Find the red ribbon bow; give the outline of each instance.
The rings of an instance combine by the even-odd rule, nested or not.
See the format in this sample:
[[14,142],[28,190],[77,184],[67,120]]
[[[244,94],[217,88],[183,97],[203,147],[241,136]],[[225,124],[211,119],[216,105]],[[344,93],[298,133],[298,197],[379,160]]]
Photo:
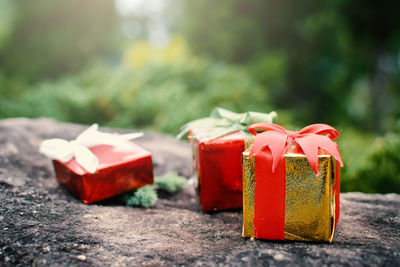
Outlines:
[[[320,147],[333,156],[342,167],[343,165],[337,144],[332,140],[336,139],[339,135],[338,131],[326,124],[315,124],[308,126],[297,132],[287,130],[281,126],[271,123],[257,123],[252,125],[248,128],[249,132],[256,136],[253,146],[248,157],[255,156],[255,195],[254,218],[254,228],[256,237],[265,239],[284,240],[285,204],[285,189],[286,177],[284,159],[286,150],[290,144],[298,144],[304,154],[307,158],[313,171],[318,175],[319,171],[318,151]],[[335,227],[339,217],[339,196],[337,195],[335,201]],[[340,189],[339,164],[337,164],[337,178],[334,189],[339,193]]]

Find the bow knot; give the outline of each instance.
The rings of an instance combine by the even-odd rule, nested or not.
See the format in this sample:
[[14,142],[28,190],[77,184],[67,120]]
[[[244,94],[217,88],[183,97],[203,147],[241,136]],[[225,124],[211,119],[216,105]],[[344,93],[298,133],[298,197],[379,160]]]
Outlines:
[[288,138],[289,138],[294,141],[295,139],[301,136],[302,135],[298,132],[294,131],[287,131]]
[[58,160],[65,163],[75,157],[78,164],[91,173],[95,173],[99,163],[98,158],[87,148],[99,145],[124,146],[128,140],[134,139],[143,136],[143,133],[133,133],[120,135],[107,133],[99,132],[97,123],[93,125],[79,135],[75,140],[69,141],[58,138],[46,140],[40,145],[39,152],[52,160]]

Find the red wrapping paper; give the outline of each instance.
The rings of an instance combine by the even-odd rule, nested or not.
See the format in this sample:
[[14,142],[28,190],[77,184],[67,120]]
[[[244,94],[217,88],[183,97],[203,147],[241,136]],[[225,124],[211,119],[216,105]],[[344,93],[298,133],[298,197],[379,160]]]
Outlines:
[[89,149],[99,158],[99,164],[95,173],[91,174],[79,165],[74,158],[68,162],[63,163],[54,159],[53,164],[55,169],[57,180],[72,193],[80,199],[86,204],[92,203],[101,200],[153,183],[153,172],[152,161],[150,152],[131,142],[126,142],[126,146],[122,147],[116,147],[108,145],[101,145],[95,146]]
[[198,176],[199,183],[198,186],[198,193],[200,198],[201,208],[204,212],[237,208],[241,208],[243,204],[242,197],[242,174],[241,155],[245,148],[245,142],[244,133],[237,132],[214,139],[192,139],[193,149],[193,167]]

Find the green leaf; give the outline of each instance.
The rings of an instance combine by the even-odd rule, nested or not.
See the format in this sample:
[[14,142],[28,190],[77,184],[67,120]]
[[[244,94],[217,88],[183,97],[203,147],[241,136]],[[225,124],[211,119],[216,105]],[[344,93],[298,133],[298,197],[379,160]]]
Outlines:
[[169,192],[169,193],[173,193],[183,188],[187,183],[187,179],[184,177],[171,172],[163,176],[156,177],[155,180],[155,184],[162,189]]
[[157,202],[158,198],[157,193],[155,190],[153,185],[149,185],[142,187],[137,190],[134,192],[124,194],[124,200],[126,201],[126,205],[129,206],[144,206],[142,207],[149,208],[155,206]]

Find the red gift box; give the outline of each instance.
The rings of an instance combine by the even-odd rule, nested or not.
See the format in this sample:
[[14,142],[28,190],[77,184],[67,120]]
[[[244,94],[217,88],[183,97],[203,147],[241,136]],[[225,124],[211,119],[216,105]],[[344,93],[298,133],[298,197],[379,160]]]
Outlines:
[[241,208],[243,204],[242,199],[242,174],[241,155],[245,148],[245,137],[243,132],[236,132],[214,139],[206,138],[200,139],[192,138],[193,152],[193,166],[194,170],[197,174],[198,180],[198,193],[200,198],[201,208],[204,211],[213,211],[237,208]]
[[96,172],[92,174],[78,164],[75,158],[65,163],[53,159],[53,163],[58,181],[86,204],[101,200],[153,183],[153,172],[152,161],[150,152],[131,142],[127,141],[125,146],[99,145],[89,148],[94,155],[98,158],[99,162]]

